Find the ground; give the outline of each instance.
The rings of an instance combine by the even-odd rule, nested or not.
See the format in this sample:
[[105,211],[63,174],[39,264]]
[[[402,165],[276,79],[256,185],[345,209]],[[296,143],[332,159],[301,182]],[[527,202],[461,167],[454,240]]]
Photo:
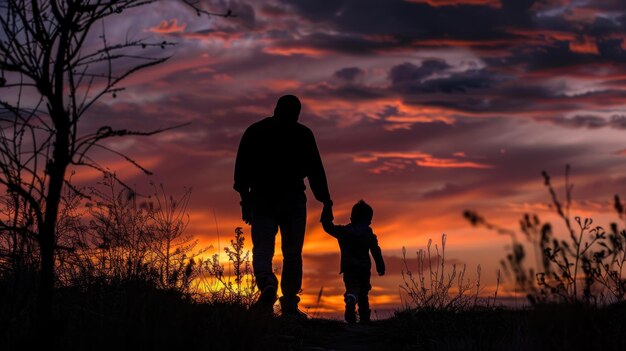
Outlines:
[[137,287],[120,289],[107,288],[96,291],[59,291],[55,311],[55,322],[49,326],[55,340],[43,340],[34,320],[35,306],[32,299],[18,300],[0,299],[0,350],[7,351],[32,349],[43,344],[49,348],[66,350],[239,350],[246,351],[367,350],[508,350],[626,350],[626,305],[613,305],[606,307],[575,305],[559,305],[537,306],[524,310],[496,309],[476,309],[464,312],[413,310],[398,311],[390,318],[375,321],[370,325],[349,325],[339,320],[319,319],[299,320],[256,314],[239,305],[231,303],[203,303],[181,298],[179,294]]
[[281,346],[288,350],[482,350],[626,350],[626,331],[626,306],[613,306],[604,308],[559,305],[555,306],[541,306],[527,310],[487,310],[456,313],[437,311],[408,311],[397,313],[395,317],[375,322],[371,325],[349,325],[339,321],[323,320],[309,320],[301,324],[301,334],[284,334],[280,337],[285,341]]

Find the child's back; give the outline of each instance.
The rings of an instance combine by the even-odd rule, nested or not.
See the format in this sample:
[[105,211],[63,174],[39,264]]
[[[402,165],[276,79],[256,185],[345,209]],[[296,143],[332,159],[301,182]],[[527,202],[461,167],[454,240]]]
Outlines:
[[323,226],[326,232],[338,239],[341,255],[341,260],[340,273],[369,273],[371,268],[370,250],[377,264],[377,272],[384,272],[384,264],[380,247],[376,236],[369,225],[351,223],[347,225],[334,225],[332,222],[324,221]]

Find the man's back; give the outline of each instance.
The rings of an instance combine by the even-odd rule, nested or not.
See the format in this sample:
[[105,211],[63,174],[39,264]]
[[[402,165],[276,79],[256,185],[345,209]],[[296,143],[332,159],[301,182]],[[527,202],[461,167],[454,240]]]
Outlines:
[[255,198],[275,198],[294,193],[300,193],[305,190],[304,180],[307,176],[315,196],[319,200],[324,202],[330,198],[323,167],[313,134],[309,128],[297,122],[284,122],[275,117],[269,117],[251,125],[244,134],[238,151],[235,169],[235,190],[241,193],[250,190]]

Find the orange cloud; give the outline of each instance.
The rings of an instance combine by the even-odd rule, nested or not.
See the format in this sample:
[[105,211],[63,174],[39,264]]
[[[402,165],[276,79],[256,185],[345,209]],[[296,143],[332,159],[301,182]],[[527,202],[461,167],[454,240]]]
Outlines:
[[513,43],[511,39],[480,40],[447,39],[428,39],[424,40],[418,40],[413,42],[413,45],[418,46],[443,47],[489,47],[509,45]]
[[590,54],[599,55],[599,52],[597,44],[596,39],[590,36],[586,35],[574,41],[570,41],[569,46],[570,50],[573,52],[585,54]]
[[[388,130],[407,129],[412,125],[416,123],[433,122],[442,122],[448,124],[453,124],[455,112],[451,109],[436,107],[413,105],[405,104],[402,100],[398,99],[381,98],[355,102],[336,99],[330,99],[326,98],[320,100],[309,98],[302,98],[303,103],[312,111],[319,116],[334,115],[342,116],[338,123],[338,127],[345,127],[355,123],[365,118],[375,120],[379,120],[383,118],[390,123],[384,128]],[[319,87],[326,89],[333,89],[334,87],[328,84],[320,84]]]
[[533,44],[538,45],[543,45],[550,44],[554,42],[569,42],[569,49],[573,52],[577,53],[598,55],[599,52],[596,38],[588,35],[579,36],[574,33],[569,32],[532,29],[509,29],[508,32],[512,34],[528,38],[529,41],[525,41],[524,44],[529,45]]
[[263,53],[264,52],[271,55],[286,56],[292,56],[296,55],[303,56],[318,57],[324,55],[326,51],[314,48],[306,47],[267,47],[263,49]]
[[272,90],[281,92],[279,91],[293,90],[299,88],[302,84],[302,83],[296,80],[288,79],[275,79],[267,81],[267,87]]
[[228,48],[234,42],[243,38],[243,33],[238,33],[229,31],[217,30],[210,30],[206,31],[187,33],[183,33],[182,35],[185,39],[189,39],[205,41],[219,41],[224,43]]
[[512,34],[530,38],[534,38],[540,40],[537,44],[545,43],[545,41],[572,41],[576,39],[576,35],[574,33],[568,32],[550,30],[530,29],[508,29],[507,32]]
[[372,162],[377,161],[382,158],[408,159],[425,158],[431,157],[431,155],[417,151],[418,152],[376,152],[364,155],[359,155],[354,157],[354,162],[363,163],[368,163]]
[[183,23],[179,25],[177,19],[172,19],[170,20],[164,20],[160,22],[158,26],[148,29],[148,31],[162,35],[164,34],[183,33],[187,25]]
[[465,168],[486,169],[494,167],[487,164],[483,164],[475,162],[467,161],[460,161],[453,159],[447,159],[430,157],[422,160],[416,160],[416,165],[424,167],[445,168]]
[[[463,168],[486,169],[494,167],[486,164],[470,161],[463,161],[453,158],[438,158],[426,153],[416,151],[414,152],[376,152],[360,155],[353,157],[353,161],[359,163],[372,163],[378,161],[383,161],[380,166],[370,169],[370,173],[378,174],[405,169],[408,165],[413,164],[423,167],[440,168]],[[453,155],[457,157],[467,157],[465,153],[456,151]]]
[[217,74],[213,74],[212,77],[213,81],[222,83],[232,81],[233,77],[228,74],[224,73],[215,73]]

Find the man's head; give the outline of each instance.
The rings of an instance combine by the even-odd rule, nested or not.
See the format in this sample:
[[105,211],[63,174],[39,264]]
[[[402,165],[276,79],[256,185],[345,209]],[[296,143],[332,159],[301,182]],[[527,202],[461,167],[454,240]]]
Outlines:
[[278,118],[283,121],[288,122],[297,122],[300,112],[301,108],[301,104],[299,100],[296,96],[292,95],[284,95],[278,99],[274,112],[274,117]]
[[360,201],[355,204],[352,209],[351,216],[351,222],[357,224],[365,224],[370,225],[373,217],[373,210],[371,206],[361,199]]

